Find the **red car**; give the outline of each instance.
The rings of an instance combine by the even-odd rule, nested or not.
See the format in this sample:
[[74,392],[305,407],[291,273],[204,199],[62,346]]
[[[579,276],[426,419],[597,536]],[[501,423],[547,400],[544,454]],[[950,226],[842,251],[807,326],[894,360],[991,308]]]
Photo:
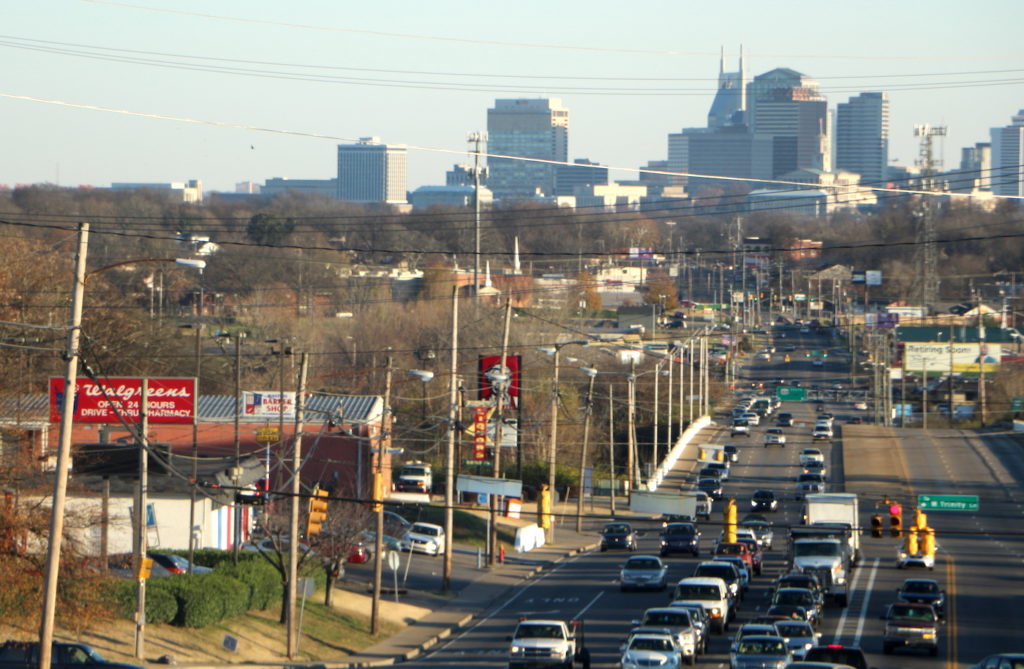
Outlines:
[[755,573],[753,556],[746,544],[738,542],[733,543],[725,542],[721,542],[716,546],[714,555],[731,555],[740,557],[746,563],[751,574]]
[[754,575],[760,575],[762,571],[763,557],[763,552],[757,540],[749,537],[737,537],[737,542],[745,544],[750,552],[752,561]]

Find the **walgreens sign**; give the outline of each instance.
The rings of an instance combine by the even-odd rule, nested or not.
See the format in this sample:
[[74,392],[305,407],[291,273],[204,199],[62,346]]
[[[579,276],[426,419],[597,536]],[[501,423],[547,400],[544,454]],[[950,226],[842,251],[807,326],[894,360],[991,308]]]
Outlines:
[[[97,382],[87,379],[79,379],[73,399],[74,405],[73,422],[100,423],[140,423],[140,409],[142,393],[142,378],[104,378]],[[152,378],[147,380],[147,408],[148,420],[153,423],[191,423],[195,414],[196,403],[194,378]],[[57,422],[61,420],[62,407],[66,397],[64,378],[50,378],[49,393],[50,421]]]

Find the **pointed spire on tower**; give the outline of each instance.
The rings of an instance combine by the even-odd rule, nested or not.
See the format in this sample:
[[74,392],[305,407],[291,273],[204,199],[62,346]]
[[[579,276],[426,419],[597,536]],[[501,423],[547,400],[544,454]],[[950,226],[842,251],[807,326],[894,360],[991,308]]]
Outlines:
[[514,262],[513,273],[516,275],[521,275],[522,273],[520,259],[519,248],[518,235],[514,239]]

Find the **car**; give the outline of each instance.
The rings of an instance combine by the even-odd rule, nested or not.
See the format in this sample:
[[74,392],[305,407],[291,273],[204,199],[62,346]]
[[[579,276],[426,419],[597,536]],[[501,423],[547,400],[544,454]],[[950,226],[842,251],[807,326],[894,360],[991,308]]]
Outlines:
[[854,669],[871,669],[866,656],[861,647],[853,646],[847,646],[840,644],[829,644],[815,646],[807,650],[802,661],[809,662],[831,663],[848,666]]
[[713,577],[688,577],[682,579],[677,583],[673,592],[673,601],[672,606],[681,605],[700,605],[707,614],[712,632],[718,634],[722,634],[728,630],[730,622],[735,614],[731,604],[731,599],[728,586],[721,578]]
[[[277,540],[268,537],[260,540],[253,540],[240,544],[239,550],[247,552],[259,552],[274,553],[279,551],[286,554],[289,550],[290,545],[288,539],[284,538]],[[298,542],[298,551],[302,553],[308,553],[312,556],[317,554],[309,545],[302,541]]]
[[722,468],[716,468],[709,465],[704,465],[697,473],[697,478],[713,478],[719,480],[720,482],[725,480],[725,470]]
[[620,665],[621,669],[637,669],[644,667],[659,666],[667,669],[680,666],[682,651],[673,635],[667,634],[647,633],[632,635],[621,656]]
[[747,563],[749,568],[754,572],[754,559],[749,547],[745,544],[738,541],[736,542],[719,542],[714,549],[714,555],[732,555],[741,557]]
[[604,552],[611,549],[624,549],[630,551],[636,551],[638,547],[636,532],[629,523],[621,522],[610,522],[605,525],[601,532],[600,552]]
[[722,579],[728,585],[729,595],[735,608],[743,597],[742,578],[737,568],[729,562],[717,561],[712,560],[699,563],[694,569],[691,577],[713,577]]
[[446,540],[445,532],[443,527],[432,523],[420,522],[415,522],[409,528],[401,540],[402,551],[419,552],[437,557],[444,553]]
[[665,590],[667,586],[667,575],[668,567],[657,556],[640,555],[630,557],[621,568],[619,580],[621,591],[646,589]]
[[807,474],[817,474],[821,475],[822,479],[827,479],[827,468],[824,462],[824,461],[813,460],[803,465],[802,469],[802,473]]
[[691,622],[698,633],[697,651],[700,655],[708,651],[709,638],[711,634],[711,621],[707,612],[700,604],[674,601],[670,603],[669,607],[675,609],[686,609],[690,615]]
[[769,522],[765,520],[758,520],[745,520],[740,522],[740,527],[752,530],[763,550],[771,550],[773,546],[774,536],[773,528]]
[[820,639],[820,634],[815,631],[811,624],[805,621],[791,620],[775,622],[775,626],[778,634],[787,640],[787,644],[794,658],[802,658],[808,649],[818,644]]
[[660,555],[664,557],[673,553],[684,552],[689,553],[695,557],[699,556],[700,550],[699,546],[701,533],[693,523],[670,523],[663,528],[660,537]]
[[823,440],[831,441],[833,438],[833,429],[829,426],[824,424],[820,424],[815,426],[812,432],[812,440],[816,441]]
[[795,498],[799,500],[805,498],[807,494],[826,492],[826,483],[824,477],[819,474],[807,474],[801,473],[797,478],[795,493]]
[[[51,667],[83,669],[144,669],[143,666],[113,662],[106,659],[88,644],[79,642],[62,642],[52,642]],[[0,665],[12,669],[32,669],[40,664],[39,641],[7,641],[0,644]]]
[[939,616],[943,618],[945,611],[945,593],[937,581],[929,579],[907,579],[897,590],[897,597],[899,601],[914,603],[924,603],[931,604]]
[[724,482],[729,479],[730,466],[729,466],[728,462],[711,462],[706,465],[704,469],[708,469],[720,472],[720,479]]
[[785,448],[786,442],[786,437],[781,428],[777,427],[772,427],[767,429],[764,439],[764,447],[766,448],[770,445],[779,445]]
[[810,462],[818,461],[819,462],[824,462],[824,455],[820,449],[812,447],[801,449],[799,456],[799,464],[803,466]]
[[707,494],[711,499],[716,500],[721,499],[723,495],[723,489],[720,481],[715,478],[700,478],[697,483],[697,488]]
[[754,492],[751,498],[751,509],[754,511],[765,511],[774,512],[778,510],[778,501],[774,493],[769,490],[761,489]]
[[734,636],[730,646],[730,652],[734,651],[741,640],[745,637],[760,635],[780,635],[774,623],[744,623],[739,628]]
[[1000,654],[991,655],[970,666],[968,669],[1020,669],[1024,668],[1024,653],[998,653]]
[[810,571],[791,571],[779,577],[776,582],[776,588],[792,587],[803,588],[809,590],[814,593],[823,608],[825,601],[825,591],[823,586],[817,575]]
[[405,532],[411,527],[412,523],[399,514],[392,511],[384,510],[384,533],[386,536],[399,537],[404,536]]
[[760,422],[761,415],[755,411],[749,411],[740,416],[741,418],[747,420],[748,424],[752,426],[758,426]]
[[[151,552],[146,555],[154,561],[151,570],[151,577],[158,577],[185,574],[189,573],[190,562],[187,558],[177,555],[166,553],[155,553]],[[191,573],[196,574],[209,573],[213,571],[211,568],[199,565],[191,564]]]
[[812,365],[816,367],[820,367],[824,366],[824,362],[821,358],[816,358],[812,361]]
[[902,544],[897,550],[897,568],[902,569],[912,567],[922,567],[930,570],[934,570],[935,558],[934,554],[926,553],[922,551],[916,554],[908,553]]
[[749,589],[750,581],[752,577],[749,567],[745,561],[738,556],[721,555],[717,555],[712,557],[712,561],[721,562],[726,562],[732,564],[736,569],[740,576],[740,590],[745,593]]
[[855,669],[849,665],[826,662],[816,662],[794,661],[784,665],[784,669]]
[[748,536],[737,536],[737,541],[746,544],[752,557],[752,566],[754,575],[759,575],[762,573],[763,555],[760,544],[756,537],[752,533]]
[[739,455],[739,450],[738,446],[730,444],[723,445],[723,450],[724,456],[729,462],[734,463],[738,461]]
[[747,637],[740,641],[730,655],[730,669],[760,669],[764,667],[783,667],[792,660],[792,655],[784,638],[777,635],[757,635]]
[[846,421],[847,424],[864,424],[864,419],[859,416],[849,416]]
[[805,610],[805,621],[816,627],[820,624],[823,611],[820,598],[813,592],[807,588],[781,587],[774,592],[771,601],[771,606],[799,606]]
[[868,407],[867,403],[862,401],[857,402],[853,403],[852,408],[856,410],[863,411],[867,411]]
[[755,358],[759,360],[763,360],[770,361],[772,358],[771,353],[767,351],[760,351],[755,354]]
[[883,653],[888,654],[898,648],[923,649],[933,657],[938,655],[938,616],[930,604],[922,604],[903,602],[897,602],[889,606],[884,616],[885,624],[883,635]]
[[[675,637],[682,651],[683,658],[687,664],[695,664],[699,645],[699,638],[700,632],[690,610],[679,607],[658,607],[645,610],[641,618],[632,622],[633,626],[640,625],[639,629],[663,628]],[[630,634],[638,633],[635,628]]]
[[776,427],[791,427],[793,424],[793,415],[789,412],[781,412],[777,415],[776,422]]
[[830,412],[821,412],[816,417],[816,423],[827,423],[830,427],[834,424],[835,416]]
[[731,429],[730,436],[735,436],[740,435],[749,436],[750,432],[750,427],[748,421],[745,419],[740,418],[735,420],[734,419]]

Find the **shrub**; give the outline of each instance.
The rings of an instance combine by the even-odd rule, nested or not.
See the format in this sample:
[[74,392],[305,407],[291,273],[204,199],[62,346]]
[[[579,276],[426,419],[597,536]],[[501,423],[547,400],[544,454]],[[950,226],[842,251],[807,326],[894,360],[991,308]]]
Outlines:
[[[178,611],[178,600],[168,587],[161,587],[173,579],[154,579],[147,582],[146,602],[145,609],[147,624],[168,623],[176,618]],[[129,619],[134,617],[137,606],[136,583],[132,580],[117,580],[111,582],[107,595],[116,613],[121,617]]]
[[215,569],[215,573],[240,581],[247,588],[248,594],[247,609],[265,610],[280,602],[283,588],[279,574],[276,569],[262,559],[256,560],[242,560],[236,565],[229,561],[219,563]]

